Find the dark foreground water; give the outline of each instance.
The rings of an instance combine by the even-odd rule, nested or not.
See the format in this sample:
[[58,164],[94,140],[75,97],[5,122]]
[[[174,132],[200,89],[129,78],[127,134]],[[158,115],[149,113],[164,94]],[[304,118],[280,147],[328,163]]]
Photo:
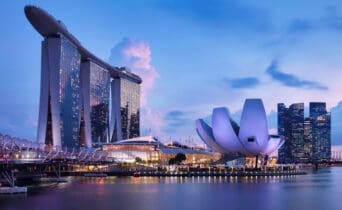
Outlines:
[[117,210],[195,210],[208,209],[232,210],[236,209],[265,210],[280,210],[284,209],[295,210],[342,210],[342,168],[327,168],[302,176],[263,178],[236,178],[190,177],[185,178],[167,177],[162,178],[152,177],[122,177],[94,178],[70,177],[68,183],[58,184],[52,184],[36,187],[30,187],[28,195],[0,195],[0,210],[25,210],[29,209],[54,210],[100,210],[104,209]]

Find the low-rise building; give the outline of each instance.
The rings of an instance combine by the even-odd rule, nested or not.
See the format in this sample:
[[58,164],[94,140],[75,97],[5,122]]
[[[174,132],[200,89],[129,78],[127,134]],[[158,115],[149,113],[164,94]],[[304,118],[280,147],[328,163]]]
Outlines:
[[194,164],[211,163],[216,161],[221,158],[221,154],[197,148],[191,148],[187,146],[181,145],[165,145],[152,136],[148,136],[144,137],[140,137],[126,140],[119,141],[114,143],[102,144],[102,150],[107,152],[107,156],[112,158],[118,162],[142,162],[151,163],[168,164],[169,160],[175,156],[180,153],[186,155],[186,160],[182,163],[189,164]]

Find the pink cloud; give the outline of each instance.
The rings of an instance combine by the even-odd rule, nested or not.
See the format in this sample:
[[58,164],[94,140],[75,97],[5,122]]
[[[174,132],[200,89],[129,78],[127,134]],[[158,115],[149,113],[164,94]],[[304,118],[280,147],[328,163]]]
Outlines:
[[147,130],[151,129],[154,134],[159,133],[164,123],[162,113],[156,110],[151,109],[148,104],[148,96],[153,90],[156,78],[159,78],[159,74],[151,63],[152,57],[150,46],[146,43],[142,41],[138,40],[134,40],[129,38],[125,38],[112,48],[110,57],[109,62],[114,66],[123,66],[127,67],[135,74],[139,75],[143,81],[141,85],[141,120],[142,130]]
[[143,107],[147,105],[148,101],[148,96],[153,89],[155,81],[159,76],[159,74],[151,63],[152,58],[151,55],[151,51],[149,45],[142,41],[129,39],[130,38],[124,38],[121,42],[116,45],[111,51],[111,55],[109,59],[110,63],[116,66],[125,66],[129,68],[132,72],[138,75],[142,78],[143,82],[141,88],[141,106]]
[[161,131],[164,125],[164,115],[161,111],[157,110],[152,110],[150,107],[146,106],[141,108],[142,122],[141,120],[142,128],[143,129],[147,131],[151,131],[152,135],[161,135]]

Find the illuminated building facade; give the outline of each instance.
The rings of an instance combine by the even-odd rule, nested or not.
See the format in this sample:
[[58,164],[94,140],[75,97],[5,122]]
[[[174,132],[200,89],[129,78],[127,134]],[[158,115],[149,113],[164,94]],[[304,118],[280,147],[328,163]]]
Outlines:
[[278,134],[284,136],[285,142],[281,148],[280,146],[279,153],[279,157],[278,159],[279,163],[295,163],[301,162],[305,159],[304,150],[304,103],[297,103],[292,105],[287,109],[284,104],[278,104]]
[[284,136],[285,142],[283,146],[278,151],[278,163],[302,163],[326,161],[330,160],[331,152],[331,138],[330,140],[331,124],[330,113],[326,111],[326,104],[321,102],[310,102],[310,116],[304,119],[304,103],[293,104],[287,109],[284,104],[278,104],[278,134]]
[[82,126],[84,126],[84,133],[82,134],[83,138],[81,141],[86,143],[86,146],[90,147],[94,143],[105,143],[108,141],[109,133],[109,112],[110,90],[110,75],[108,71],[104,68],[91,61],[86,61],[81,63],[81,78],[83,102],[82,119]]
[[312,151],[312,134],[311,129],[310,118],[308,117],[304,119],[304,155],[303,162],[309,162],[311,161]]
[[165,145],[156,139],[150,136],[144,137],[139,137],[131,139],[118,141],[114,143],[102,144],[102,150],[107,152],[107,156],[113,158],[117,162],[126,162],[130,163],[139,161],[143,162],[148,163],[168,164],[169,160],[175,156],[180,153],[186,155],[186,160],[182,163],[189,164],[195,164],[208,163],[216,161],[220,159],[221,155],[218,153],[209,152],[204,150]]
[[[25,15],[32,25],[44,38],[42,45],[41,78],[41,85],[39,115],[37,141],[51,145],[71,148],[90,147],[95,144],[98,144],[130,138],[136,137],[140,135],[140,118],[139,114],[140,98],[140,84],[142,81],[140,77],[128,71],[124,68],[113,67],[97,57],[84,48],[76,38],[69,32],[64,24],[40,8],[33,6],[25,6]],[[111,116],[108,115],[112,109]]]
[[[128,79],[123,78],[119,79],[114,79],[112,82],[112,114],[112,123],[111,128],[113,128],[111,132],[111,142],[113,142],[124,139],[134,138],[140,136],[140,111],[139,113],[140,105],[140,89],[139,84],[135,83]],[[115,100],[119,98],[119,101]]]
[[289,125],[288,120],[289,122],[288,108],[283,103],[279,103],[277,107],[278,113],[278,135],[283,136],[284,140],[284,144],[278,150],[278,160],[280,163],[291,162],[291,156],[290,158],[288,154],[291,154],[290,146],[289,141],[290,143],[289,136],[290,135],[285,135],[285,130],[286,132],[289,128]]
[[80,59],[81,57],[75,46],[60,34],[59,36],[46,37],[42,44],[42,56],[41,79],[40,104],[40,108],[38,124],[38,133],[37,137],[39,142],[44,142],[50,145],[62,145],[66,147],[79,147],[80,111],[81,107],[80,86]]
[[295,103],[297,104],[293,104],[289,107],[290,125],[290,131],[286,134],[290,135],[291,140],[292,154],[292,162],[302,162],[305,157],[304,154],[304,103]]
[[312,132],[312,161],[316,162],[316,161],[320,162],[321,161],[326,161],[330,160],[331,154],[331,117],[330,113],[326,111],[326,103],[318,102],[311,102],[309,106],[310,112],[310,121]]

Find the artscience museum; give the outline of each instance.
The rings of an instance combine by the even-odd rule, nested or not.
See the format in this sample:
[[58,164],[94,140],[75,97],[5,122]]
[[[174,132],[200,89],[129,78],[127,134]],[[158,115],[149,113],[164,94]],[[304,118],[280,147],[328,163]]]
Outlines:
[[249,156],[268,155],[277,150],[283,145],[284,141],[281,136],[273,135],[268,135],[268,129],[266,113],[261,99],[246,99],[244,105],[240,122],[240,126],[231,119],[228,109],[224,107],[214,108],[212,115],[212,125],[210,126],[202,119],[196,120],[196,129],[198,134],[203,141],[214,150],[223,154],[235,154],[238,156]]

